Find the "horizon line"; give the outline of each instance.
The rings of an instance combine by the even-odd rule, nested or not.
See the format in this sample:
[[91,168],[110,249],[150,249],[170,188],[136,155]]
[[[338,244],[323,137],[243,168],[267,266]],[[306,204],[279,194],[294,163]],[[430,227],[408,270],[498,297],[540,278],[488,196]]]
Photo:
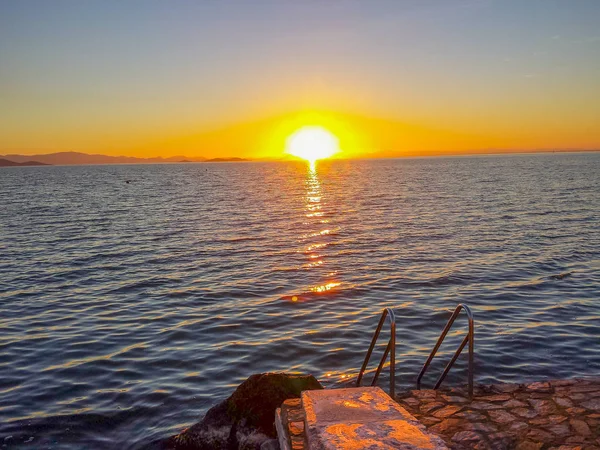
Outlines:
[[[253,162],[306,162],[301,158],[288,156],[255,158],[243,157],[222,157],[208,158],[200,156],[191,157],[183,155],[177,155],[169,157],[160,156],[144,157],[129,156],[123,155],[115,156],[98,153],[89,153],[73,151],[58,151],[60,152],[43,153],[32,155],[26,155],[14,153],[1,154],[0,158],[7,159],[11,157],[31,158],[69,153],[90,156],[100,156],[114,159],[125,158],[139,160],[139,162],[82,162],[45,164],[58,166],[65,165],[105,165],[138,164],[178,164],[223,162],[228,163],[242,162],[246,163]],[[377,160],[390,159],[408,159],[479,156],[489,156],[558,153],[589,153],[600,152],[600,149],[538,149],[504,150],[497,149],[491,150],[475,150],[464,152],[424,153],[389,155],[379,155],[375,154],[358,156],[345,156],[325,158],[319,161]],[[175,158],[184,158],[183,161],[171,160]],[[40,162],[29,158],[27,162]],[[154,159],[161,159],[165,161],[150,161]],[[184,160],[188,158],[196,160]]]

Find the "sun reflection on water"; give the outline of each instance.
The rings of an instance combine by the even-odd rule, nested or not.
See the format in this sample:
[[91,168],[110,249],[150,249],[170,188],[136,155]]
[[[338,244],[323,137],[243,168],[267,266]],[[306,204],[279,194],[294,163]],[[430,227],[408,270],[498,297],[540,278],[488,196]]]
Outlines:
[[319,293],[328,291],[340,285],[342,283],[336,282],[331,282],[326,284],[318,286],[311,287],[311,291]]
[[[339,231],[339,227],[330,226],[330,220],[326,217],[327,213],[324,200],[316,163],[312,162],[308,166],[305,184],[304,205],[305,225],[309,226],[309,232],[300,237],[307,242],[300,251],[305,254],[308,261],[302,265],[302,269],[309,270],[319,268],[325,264],[323,251],[331,244],[328,236],[335,234]],[[305,292],[315,294],[324,294],[338,287],[342,284],[333,277],[337,272],[330,272],[323,275],[323,282],[310,286],[306,288]],[[302,298],[300,294],[290,297],[293,302],[301,301]]]

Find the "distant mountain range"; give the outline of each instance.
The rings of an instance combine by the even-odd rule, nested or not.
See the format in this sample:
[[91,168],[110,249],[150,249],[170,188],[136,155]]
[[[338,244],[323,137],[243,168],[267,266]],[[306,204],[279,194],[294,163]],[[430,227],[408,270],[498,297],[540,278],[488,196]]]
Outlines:
[[36,161],[30,161],[32,160],[21,162],[17,162],[5,159],[0,158],[0,167],[24,166],[38,166],[49,165]]
[[56,153],[33,155],[28,155],[10,154],[2,156],[4,163],[0,162],[0,166],[21,165],[77,165],[100,164],[145,164],[189,162],[224,162],[247,161],[246,159],[238,158],[219,158],[209,159],[198,157],[175,156],[166,158],[159,157],[155,158],[141,158],[122,156],[112,156],[97,154],[89,154],[77,152],[60,152]]
[[204,162],[239,162],[248,161],[250,160],[242,158],[236,157],[232,157],[230,158],[214,158],[205,160]]

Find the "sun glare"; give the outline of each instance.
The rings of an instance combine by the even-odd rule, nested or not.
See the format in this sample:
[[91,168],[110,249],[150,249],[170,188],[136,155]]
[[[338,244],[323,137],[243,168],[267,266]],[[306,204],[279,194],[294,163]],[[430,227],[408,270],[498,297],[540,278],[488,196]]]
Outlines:
[[305,126],[296,131],[287,138],[286,145],[286,153],[302,158],[312,163],[317,160],[327,158],[335,154],[340,151],[338,138],[327,130],[319,126]]

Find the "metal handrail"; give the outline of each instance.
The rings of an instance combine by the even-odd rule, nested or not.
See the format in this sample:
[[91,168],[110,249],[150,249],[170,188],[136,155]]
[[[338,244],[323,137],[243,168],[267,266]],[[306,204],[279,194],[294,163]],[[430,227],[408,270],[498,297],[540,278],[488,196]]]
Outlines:
[[395,360],[396,326],[395,314],[391,308],[385,308],[382,312],[377,328],[373,337],[368,351],[358,376],[356,385],[361,387],[361,381],[378,338],[386,318],[389,317],[390,323],[390,337],[386,349],[375,373],[371,386],[375,386],[387,357],[390,353],[390,396],[393,398],[395,394]]
[[474,337],[474,324],[473,315],[469,307],[463,304],[459,304],[450,318],[447,323],[434,348],[419,374],[417,378],[417,389],[420,389],[421,379],[429,366],[434,357],[455,320],[463,308],[467,314],[468,318],[469,331],[451,360],[445,368],[442,374],[435,384],[434,389],[438,389],[442,382],[468,342],[469,346],[468,380],[469,386],[469,396],[473,397],[473,359]]

